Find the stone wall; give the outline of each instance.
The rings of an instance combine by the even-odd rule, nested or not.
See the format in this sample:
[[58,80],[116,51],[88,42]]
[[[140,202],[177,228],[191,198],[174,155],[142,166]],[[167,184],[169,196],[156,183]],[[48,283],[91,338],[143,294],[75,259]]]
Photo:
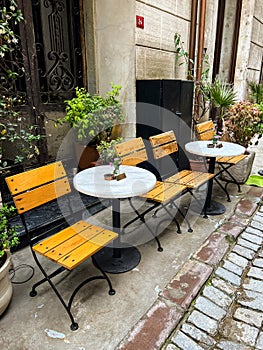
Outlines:
[[168,79],[179,78],[184,79],[186,76],[186,67],[184,64],[180,66],[176,61],[174,42],[174,35],[177,31],[181,35],[185,50],[188,51],[189,47],[189,35],[191,12],[191,1],[177,1],[167,0],[163,1],[151,0],[146,1],[136,1],[136,15],[144,17],[144,29],[136,28],[135,34],[136,56],[136,79]]

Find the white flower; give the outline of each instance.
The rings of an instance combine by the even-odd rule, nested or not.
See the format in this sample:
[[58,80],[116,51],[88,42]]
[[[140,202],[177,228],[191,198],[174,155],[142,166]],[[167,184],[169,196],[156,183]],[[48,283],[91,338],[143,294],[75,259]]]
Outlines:
[[16,10],[15,6],[11,5],[10,8],[11,11],[15,11]]
[[18,43],[18,39],[17,38],[13,38],[12,41],[15,45],[16,44]]
[[4,52],[0,52],[0,57],[4,57]]

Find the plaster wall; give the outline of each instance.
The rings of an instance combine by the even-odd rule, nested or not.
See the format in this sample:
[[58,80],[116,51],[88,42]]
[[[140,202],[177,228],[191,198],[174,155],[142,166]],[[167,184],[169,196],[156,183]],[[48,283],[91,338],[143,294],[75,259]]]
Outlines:
[[229,77],[232,57],[233,43],[234,32],[235,24],[237,0],[227,0],[226,3],[225,10],[224,25],[222,41],[222,47],[220,61],[220,79],[224,81],[228,81]]
[[135,40],[135,2],[132,0],[95,0],[94,5],[95,48],[95,62],[97,69],[97,77],[96,82],[99,93],[103,95],[110,89],[112,83],[123,86],[120,93],[120,98],[123,103],[127,117],[127,125],[124,129],[125,137],[130,134],[134,135],[134,125],[136,117],[135,110],[135,48],[134,44]]
[[252,26],[251,45],[249,54],[248,67],[247,77],[247,81],[254,81],[259,82],[260,77],[260,73],[263,55],[263,8],[262,3],[260,7],[258,0],[255,3],[254,15],[253,18]]
[[250,52],[251,48],[252,28],[254,11],[255,5],[255,0],[243,0],[242,7],[238,45],[236,67],[235,76],[234,80],[234,84],[235,88],[238,93],[238,98],[241,100],[245,98],[247,94],[247,83],[246,81],[248,77],[248,73],[249,69],[248,70]]
[[215,47],[216,34],[217,18],[218,3],[215,1],[211,0],[207,0],[206,5],[205,27],[204,40],[204,48],[206,48],[206,53],[208,57],[208,61],[210,66],[209,75],[211,78],[212,74],[213,68],[213,63]]

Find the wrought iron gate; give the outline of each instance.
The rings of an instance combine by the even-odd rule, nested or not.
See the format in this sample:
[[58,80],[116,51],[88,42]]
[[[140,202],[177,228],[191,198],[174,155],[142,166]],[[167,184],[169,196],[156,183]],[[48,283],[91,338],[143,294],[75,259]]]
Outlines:
[[[44,129],[45,115],[50,111],[64,111],[64,101],[73,97],[76,86],[83,86],[84,77],[83,76],[84,55],[82,53],[82,39],[81,33],[83,33],[82,17],[82,0],[17,0],[17,3],[23,14],[24,19],[16,29],[21,39],[19,46],[12,54],[8,62],[3,62],[0,67],[1,80],[5,79],[6,85],[6,92],[20,96],[21,107],[29,117],[28,123],[39,125],[44,134]],[[18,78],[12,86],[8,86],[9,80],[5,75],[11,65],[13,71],[18,72]],[[47,158],[47,149],[45,144],[42,140],[41,149],[41,157],[40,162],[44,162]],[[4,6],[8,0],[0,0],[0,6]]]

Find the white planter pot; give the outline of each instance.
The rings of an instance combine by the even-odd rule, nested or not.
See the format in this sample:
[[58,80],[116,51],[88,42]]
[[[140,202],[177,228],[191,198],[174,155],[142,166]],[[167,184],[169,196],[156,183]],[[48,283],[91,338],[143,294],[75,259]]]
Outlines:
[[[244,184],[247,180],[251,172],[255,156],[255,152],[253,151],[246,151],[247,157],[241,161],[237,164],[228,169],[229,173],[236,179],[237,183],[242,184]],[[221,173],[220,178],[225,181],[232,182],[234,182],[233,181],[229,175],[225,172]]]
[[13,287],[10,278],[9,273],[11,261],[11,255],[9,251],[7,251],[7,258],[4,265],[0,268],[0,316],[2,315],[8,306],[11,300],[13,292]]

